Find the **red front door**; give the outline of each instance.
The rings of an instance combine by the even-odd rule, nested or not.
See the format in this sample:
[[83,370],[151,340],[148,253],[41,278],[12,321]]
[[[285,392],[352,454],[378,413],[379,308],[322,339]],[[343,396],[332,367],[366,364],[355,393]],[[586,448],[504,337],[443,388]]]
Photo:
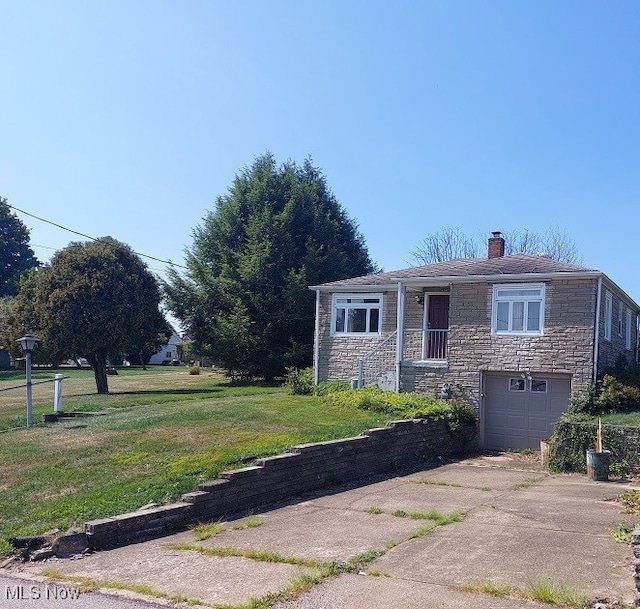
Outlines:
[[427,340],[426,359],[446,359],[447,333],[449,322],[449,295],[430,295],[428,299]]

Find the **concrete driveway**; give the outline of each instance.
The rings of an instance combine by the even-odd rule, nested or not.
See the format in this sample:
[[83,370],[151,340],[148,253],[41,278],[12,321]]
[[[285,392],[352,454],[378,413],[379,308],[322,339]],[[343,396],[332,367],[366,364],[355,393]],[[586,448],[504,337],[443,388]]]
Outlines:
[[193,531],[95,554],[76,560],[52,559],[43,563],[14,566],[10,574],[32,577],[55,571],[57,578],[78,578],[102,587],[122,586],[145,593],[146,599],[195,600],[208,605],[238,606],[257,598],[278,609],[373,609],[404,608],[499,609],[549,607],[530,598],[532,591],[551,590],[560,601],[562,592],[600,601],[634,603],[634,592],[631,546],[615,540],[610,533],[626,517],[616,497],[630,485],[611,482],[594,482],[581,475],[555,475],[541,470],[535,460],[517,455],[498,455],[473,458],[356,487],[333,489],[331,493],[314,495],[255,514],[221,523],[219,533],[198,541]]

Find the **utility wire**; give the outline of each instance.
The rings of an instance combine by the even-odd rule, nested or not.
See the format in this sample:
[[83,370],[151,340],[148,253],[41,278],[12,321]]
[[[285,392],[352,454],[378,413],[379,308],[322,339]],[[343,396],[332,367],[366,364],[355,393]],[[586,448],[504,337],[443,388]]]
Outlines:
[[41,221],[50,224],[59,228],[78,235],[94,241],[98,239],[79,232],[68,228],[54,222],[35,215],[31,213],[24,210],[18,208],[6,202],[7,206],[10,208]]
[[[54,226],[61,229],[94,241],[98,240],[96,238],[74,230],[26,211],[16,207],[5,200],[5,202],[9,208],[43,222]],[[136,255],[156,261],[164,264],[168,264],[183,269],[188,270],[188,267],[172,262],[168,260],[160,259],[156,257],[133,251]]]
[[[43,222],[57,227],[63,230],[73,233],[91,240],[96,241],[96,238],[71,229],[16,207],[5,200],[3,202],[10,208]],[[136,255],[150,259],[158,262],[187,270],[189,270],[189,267],[166,260],[161,259],[148,255],[133,251]],[[254,281],[246,281],[247,284],[252,283],[259,286],[281,288],[282,286],[278,284],[272,284],[264,282]],[[54,250],[57,249],[46,246],[34,246],[35,247],[43,247]]]
[[[30,243],[29,246],[35,249],[43,249],[55,251],[57,251],[61,248],[46,246],[40,244]],[[163,269],[156,268],[154,267],[148,266],[147,268],[152,271],[154,271],[158,273],[162,273]]]
[[31,243],[30,241],[30,247],[35,248],[46,249],[56,251],[60,248],[58,248],[49,246],[45,246],[40,244]]

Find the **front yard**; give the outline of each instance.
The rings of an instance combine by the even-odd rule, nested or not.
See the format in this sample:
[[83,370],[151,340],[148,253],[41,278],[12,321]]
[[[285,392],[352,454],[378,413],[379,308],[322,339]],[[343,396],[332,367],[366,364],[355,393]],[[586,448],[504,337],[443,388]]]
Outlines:
[[[72,377],[64,381],[63,410],[95,414],[61,420],[57,423],[41,424],[42,414],[53,410],[53,384],[34,386],[34,428],[24,428],[24,392],[17,390],[0,392],[0,556],[9,551],[8,537],[84,525],[85,520],[131,511],[149,503],[167,503],[226,469],[233,469],[258,457],[285,451],[295,444],[356,435],[368,428],[383,425],[389,415],[323,403],[319,397],[287,395],[280,387],[230,385],[223,377],[209,372],[192,377],[185,368],[157,368],[148,370],[126,369],[109,379],[111,395],[97,395],[91,370],[63,370]],[[0,389],[17,385],[23,380],[19,373],[0,373]],[[34,373],[34,380],[53,377],[55,371]]]

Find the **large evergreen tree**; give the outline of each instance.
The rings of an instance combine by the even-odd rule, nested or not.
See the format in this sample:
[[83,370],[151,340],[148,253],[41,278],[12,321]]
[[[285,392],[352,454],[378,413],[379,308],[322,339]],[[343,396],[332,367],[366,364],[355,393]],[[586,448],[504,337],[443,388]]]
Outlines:
[[126,245],[110,237],[105,237],[94,241],[73,243],[55,254],[49,266],[42,267],[24,282],[12,308],[6,332],[7,346],[15,350],[17,338],[25,333],[35,333],[42,341],[34,353],[34,357],[54,362],[71,357],[85,357],[93,368],[98,393],[108,393],[107,358],[126,353],[136,353],[145,348],[159,346],[159,336],[166,328],[166,322],[159,309],[160,291],[155,278],[136,254]]
[[12,296],[18,293],[20,277],[29,270],[38,266],[38,261],[29,245],[29,231],[21,221],[11,210],[6,199],[0,197],[0,296]]
[[308,286],[371,272],[375,270],[356,224],[351,220],[330,190],[322,173],[307,159],[301,167],[291,161],[277,167],[273,155],[265,154],[237,175],[227,195],[218,197],[215,211],[207,214],[202,224],[195,229],[193,245],[187,251],[187,272],[184,277],[172,270],[164,289],[169,308],[187,327],[196,352],[210,357],[225,368],[230,375],[244,378],[259,376],[269,379],[282,375],[286,366],[304,367],[311,364],[314,320],[314,297]]

